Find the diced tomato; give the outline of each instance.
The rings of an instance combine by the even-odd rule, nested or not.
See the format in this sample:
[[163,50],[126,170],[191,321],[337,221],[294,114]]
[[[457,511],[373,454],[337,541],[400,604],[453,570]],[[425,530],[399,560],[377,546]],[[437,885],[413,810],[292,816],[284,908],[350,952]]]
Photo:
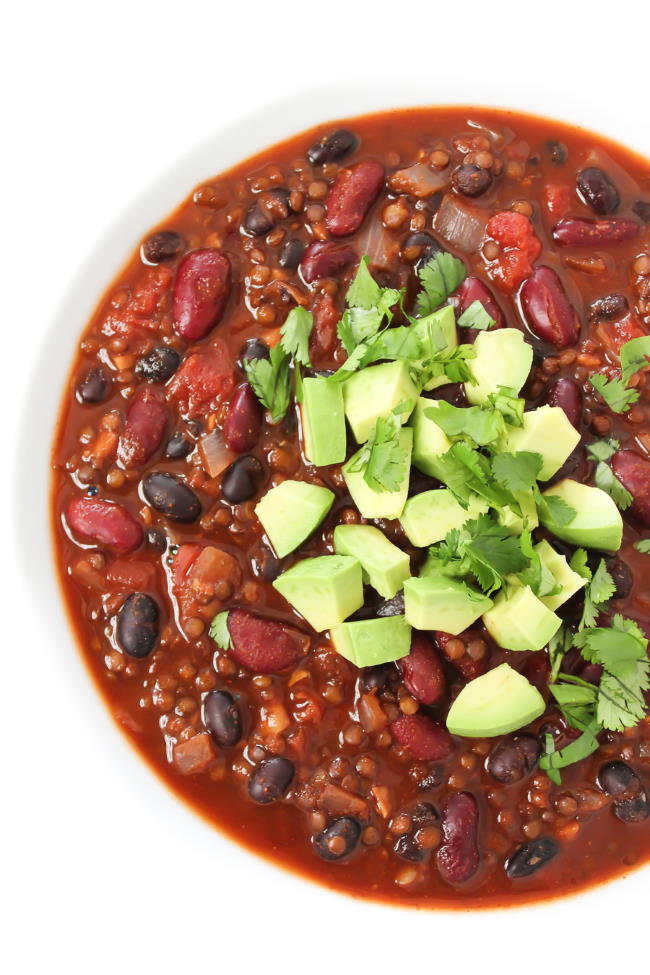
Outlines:
[[597,335],[609,356],[614,359],[619,359],[621,347],[627,342],[635,338],[645,336],[646,332],[630,313],[619,320],[614,322],[604,322],[598,325]]
[[314,317],[314,325],[310,340],[310,349],[312,361],[317,368],[324,368],[334,364],[333,357],[337,344],[337,325],[340,318],[340,314],[335,305],[331,296],[325,293],[318,296],[315,301],[312,310]]
[[541,252],[541,243],[535,234],[531,220],[516,211],[504,211],[494,215],[486,224],[486,239],[491,239],[500,246],[500,253],[494,262],[488,266],[488,274],[505,293],[513,293],[532,272],[532,265]]
[[218,597],[219,583],[228,582],[233,590],[239,583],[242,574],[239,565],[234,557],[216,546],[210,545],[202,546],[189,543],[180,546],[172,564],[172,580],[174,591],[178,599],[182,616],[187,617],[198,613],[201,607]]
[[169,388],[169,398],[176,403],[180,410],[190,417],[202,416],[212,405],[228,398],[235,385],[234,365],[226,349],[220,343],[216,342],[210,346],[188,356],[178,370]]
[[141,283],[136,287],[123,307],[112,311],[106,318],[102,327],[103,335],[126,335],[137,327],[154,328],[158,325],[159,315],[166,303],[166,297],[172,281],[173,275],[170,269],[164,266],[158,266],[147,271]]
[[106,575],[107,580],[120,590],[140,591],[152,588],[155,575],[155,569],[153,564],[140,561],[130,561],[126,559],[117,559],[109,565]]
[[544,188],[544,198],[546,206],[550,214],[555,217],[566,215],[570,207],[571,199],[571,189],[565,184],[558,184],[548,183]]

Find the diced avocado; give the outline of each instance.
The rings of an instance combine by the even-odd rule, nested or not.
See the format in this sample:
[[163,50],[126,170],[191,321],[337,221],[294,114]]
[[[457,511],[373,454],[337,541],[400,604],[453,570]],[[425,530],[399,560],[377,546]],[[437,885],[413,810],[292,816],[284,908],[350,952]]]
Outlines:
[[559,470],[580,441],[580,434],[569,421],[562,408],[545,405],[536,409],[523,413],[523,427],[508,427],[506,436],[501,439],[499,446],[502,452],[514,453],[520,451],[536,452],[542,456],[544,464],[537,478],[543,481],[548,480]]
[[272,585],[307,621],[316,631],[323,631],[341,623],[363,605],[363,591],[361,566],[357,559],[344,555],[331,555],[302,560],[276,578]]
[[402,614],[396,616],[344,623],[330,629],[330,636],[335,650],[358,667],[368,667],[397,660],[409,654],[411,639],[411,628]]
[[360,562],[364,576],[372,587],[385,599],[392,599],[402,587],[404,580],[410,576],[410,563],[409,556],[386,538],[378,528],[370,525],[338,525],[334,532],[334,542],[335,550],[338,554],[352,556]]
[[409,540],[415,547],[426,547],[444,539],[451,529],[460,528],[468,521],[487,511],[489,506],[484,500],[477,496],[471,498],[467,509],[463,508],[455,498],[451,491],[445,488],[440,488],[418,494],[407,501],[400,521]]
[[556,497],[560,499],[576,511],[576,515],[566,524],[560,525],[554,520],[552,509],[548,511],[540,509],[540,521],[556,537],[574,545],[617,552],[621,545],[623,525],[621,514],[612,498],[601,489],[581,483],[571,479],[564,479],[542,493],[545,499]]
[[323,377],[308,377],[303,380],[303,400],[301,406],[301,416],[305,455],[313,465],[324,466],[341,463],[345,460],[347,441],[344,408],[343,391],[340,383],[334,383]]
[[407,579],[404,584],[405,613],[407,621],[415,628],[421,630],[439,630],[456,635],[470,626],[492,606],[492,600],[467,584],[440,574],[432,573],[424,576]]
[[429,476],[441,479],[442,469],[439,458],[450,449],[451,443],[442,429],[431,419],[425,415],[425,411],[436,410],[436,401],[421,396],[417,402],[410,421],[413,431],[413,465]]
[[373,431],[377,419],[387,417],[398,404],[408,402],[412,404],[411,409],[399,415],[401,422],[405,423],[420,393],[411,378],[408,365],[403,359],[394,361],[361,369],[343,384],[343,391],[345,412],[356,440],[359,444],[367,441]]
[[399,444],[408,453],[404,476],[398,490],[393,492],[384,491],[376,492],[364,481],[363,472],[353,472],[349,469],[353,464],[360,452],[354,455],[342,469],[347,487],[355,505],[363,517],[368,519],[379,518],[395,519],[399,517],[404,509],[408,494],[409,478],[409,471],[412,447],[412,429],[405,428],[400,431]]
[[447,728],[453,734],[470,738],[495,737],[521,729],[543,714],[546,705],[540,693],[530,682],[507,663],[504,663],[467,683],[453,703],[447,717]]
[[[458,338],[454,310],[451,305],[447,305],[419,320],[412,326],[422,338],[426,348],[430,348],[432,353],[449,352],[458,347]],[[430,390],[440,387],[449,383],[449,379],[445,374],[430,379],[424,388]]]
[[507,387],[519,392],[527,379],[532,365],[533,353],[532,347],[526,342],[523,333],[517,329],[506,328],[480,332],[475,340],[474,347],[477,357],[468,360],[468,366],[477,384],[465,383],[466,397],[472,405],[480,405],[486,402],[490,394],[498,392],[499,386]]
[[530,650],[535,651],[545,647],[561,625],[561,619],[547,607],[533,592],[529,586],[509,586],[498,594],[491,609],[483,615],[484,625],[494,640],[505,649],[516,651]]
[[539,597],[546,607],[553,611],[563,604],[582,588],[586,585],[586,580],[571,568],[565,556],[557,552],[545,539],[535,545],[535,551],[539,556],[543,569],[548,570],[552,577],[556,587],[561,587],[559,592]]
[[532,490],[519,492],[515,496],[521,508],[522,517],[508,505],[501,508],[497,511],[497,521],[513,535],[521,535],[525,528],[532,532],[539,524],[538,513],[534,495]]
[[287,480],[268,491],[255,507],[255,511],[272,545],[276,555],[281,558],[293,551],[313,532],[327,514],[334,500],[334,493],[326,488],[300,481]]

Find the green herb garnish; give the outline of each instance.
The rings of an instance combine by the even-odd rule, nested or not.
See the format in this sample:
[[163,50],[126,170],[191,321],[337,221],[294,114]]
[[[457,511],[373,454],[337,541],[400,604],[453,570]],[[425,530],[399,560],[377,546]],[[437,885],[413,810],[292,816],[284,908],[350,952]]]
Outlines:
[[472,328],[476,330],[490,330],[497,322],[492,318],[479,300],[474,300],[460,316],[457,320],[457,324],[462,327]]

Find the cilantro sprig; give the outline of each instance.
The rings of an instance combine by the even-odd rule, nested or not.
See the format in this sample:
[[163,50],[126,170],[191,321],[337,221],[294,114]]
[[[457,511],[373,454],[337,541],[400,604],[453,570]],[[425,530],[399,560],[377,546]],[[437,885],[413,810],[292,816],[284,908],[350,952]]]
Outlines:
[[416,313],[420,316],[428,315],[440,306],[458,287],[466,277],[467,272],[464,263],[447,252],[441,251],[436,254],[419,270],[418,275],[422,288],[416,300]]
[[594,573],[588,565],[588,557],[585,549],[576,549],[570,561],[570,567],[587,581],[584,593],[584,599],[583,610],[578,627],[579,630],[595,626],[601,613],[605,612],[609,602],[613,597],[616,591],[616,586],[604,559],[600,561]]
[[609,380],[602,374],[596,374],[590,378],[591,384],[599,393],[613,412],[620,414],[627,412],[639,398],[639,392],[635,389],[629,388],[629,381],[638,372],[648,367],[650,356],[650,336],[641,336],[625,343],[621,346],[620,355],[621,377]]
[[468,307],[458,318],[457,324],[462,327],[472,328],[476,330],[488,330],[494,327],[496,321],[489,314],[483,305],[480,300],[474,300]]
[[217,614],[212,620],[209,631],[209,635],[219,648],[225,651],[231,648],[231,639],[227,624],[229,614],[227,610]]
[[595,485],[605,491],[614,501],[620,510],[626,510],[632,503],[633,497],[616,476],[607,462],[620,447],[620,442],[612,438],[597,441],[587,446],[587,453],[596,463],[594,478]]
[[425,573],[437,571],[458,577],[472,577],[486,594],[490,594],[502,586],[507,576],[521,572],[529,565],[530,560],[522,550],[520,538],[511,534],[490,515],[484,514],[466,523],[463,528],[450,531],[442,542],[430,548],[425,566]]
[[402,427],[400,416],[410,412],[414,404],[405,402],[397,405],[388,417],[378,419],[370,437],[348,469],[352,472],[362,472],[364,479],[370,488],[376,492],[386,491],[391,492],[398,491],[406,474],[408,453],[400,444],[400,434]]
[[280,330],[280,341],[271,348],[268,359],[262,358],[246,361],[244,367],[248,380],[261,403],[270,412],[272,422],[277,423],[285,416],[291,400],[291,379],[290,366],[293,361],[294,368],[296,400],[300,401],[302,386],[301,366],[310,367],[309,341],[314,322],[313,315],[300,305],[291,310]]

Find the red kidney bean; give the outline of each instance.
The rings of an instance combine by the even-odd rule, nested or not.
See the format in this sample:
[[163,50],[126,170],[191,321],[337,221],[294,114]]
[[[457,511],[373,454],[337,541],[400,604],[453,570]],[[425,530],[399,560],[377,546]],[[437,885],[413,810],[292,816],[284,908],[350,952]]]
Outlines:
[[[504,327],[504,316],[493,294],[484,282],[475,276],[467,276],[452,296],[452,300],[458,317],[467,310],[474,301],[480,301],[486,311],[495,322],[492,330]],[[465,329],[464,337],[467,342],[473,342],[479,333],[477,329]]]
[[203,338],[216,324],[222,313],[230,292],[231,276],[230,260],[217,249],[200,249],[191,252],[185,256],[179,265],[174,286],[172,300],[173,325],[176,333],[189,342],[197,341]]
[[349,168],[340,170],[329,193],[326,204],[326,224],[329,231],[335,237],[347,236],[358,230],[369,208],[378,195],[384,183],[385,175],[384,168],[377,160],[367,159]]
[[613,472],[633,497],[633,502],[629,510],[646,525],[650,527],[650,461],[644,458],[632,450],[618,450],[612,458],[611,465]]
[[556,381],[550,389],[547,395],[546,401],[549,406],[561,408],[575,429],[580,430],[582,414],[582,395],[579,387],[572,379],[565,377]]
[[441,820],[444,840],[436,855],[438,869],[442,879],[451,884],[460,884],[470,879],[478,869],[479,858],[477,842],[478,824],[478,808],[475,798],[467,792],[457,792],[450,795],[442,811]]
[[68,504],[66,511],[66,520],[74,533],[84,539],[108,546],[120,552],[128,552],[137,548],[143,540],[143,529],[137,520],[121,505],[93,497],[81,497],[73,500]]
[[306,250],[300,264],[300,271],[304,281],[309,284],[320,278],[334,276],[357,261],[357,254],[351,247],[328,241],[312,241]]
[[417,713],[413,715],[402,715],[390,724],[390,732],[398,744],[405,748],[416,758],[422,761],[439,761],[449,756],[454,749],[453,740],[448,732],[441,726],[425,715]]
[[159,390],[147,386],[136,393],[127,412],[125,426],[118,441],[117,458],[122,467],[128,468],[145,463],[159,447],[163,437],[168,415],[164,394]]
[[228,628],[231,639],[229,654],[238,664],[258,674],[265,674],[285,669],[297,663],[309,651],[309,638],[298,629],[274,620],[269,620],[247,611],[235,608],[228,613]]
[[398,665],[402,675],[402,679],[409,692],[420,702],[427,705],[432,705],[444,695],[446,688],[446,681],[442,665],[436,651],[428,639],[422,634],[414,633],[412,638],[410,651],[409,655],[399,660]]
[[634,220],[616,218],[600,220],[592,220],[566,217],[559,221],[553,229],[553,239],[559,244],[569,246],[595,246],[607,244],[612,244],[630,239],[638,235],[640,227]]
[[579,192],[585,203],[596,213],[600,216],[616,212],[620,204],[620,195],[615,185],[607,173],[598,167],[587,167],[577,173],[576,182]]
[[[459,672],[466,681],[470,681],[486,672],[489,659],[489,653],[478,659],[471,657],[467,651],[467,647],[470,642],[477,640],[482,640],[489,645],[487,638],[479,630],[470,628],[457,636],[441,631],[435,631],[435,642],[443,655]],[[451,640],[461,640],[465,645],[465,652],[459,657],[453,656],[447,648]]]
[[560,279],[554,270],[545,266],[535,268],[532,274],[523,284],[521,290],[521,303],[523,312],[529,328],[536,336],[560,349],[575,344],[579,338],[580,324],[576,312],[569,300]]
[[244,383],[236,389],[230,402],[223,429],[225,443],[231,450],[241,453],[251,450],[255,445],[259,437],[263,415],[262,407],[249,383]]

